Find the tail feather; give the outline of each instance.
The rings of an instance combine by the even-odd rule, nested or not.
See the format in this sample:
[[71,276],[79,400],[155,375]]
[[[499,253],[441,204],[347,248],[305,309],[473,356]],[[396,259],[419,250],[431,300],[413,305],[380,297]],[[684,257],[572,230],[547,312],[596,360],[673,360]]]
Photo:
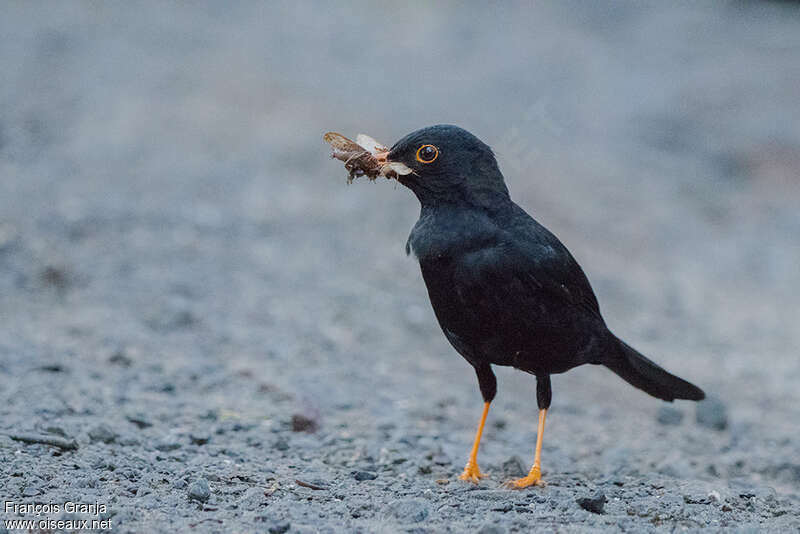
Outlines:
[[619,347],[619,352],[602,363],[629,383],[634,386],[657,398],[670,402],[676,399],[683,399],[699,401],[705,398],[704,392],[696,386],[668,372],[620,340],[617,340]]

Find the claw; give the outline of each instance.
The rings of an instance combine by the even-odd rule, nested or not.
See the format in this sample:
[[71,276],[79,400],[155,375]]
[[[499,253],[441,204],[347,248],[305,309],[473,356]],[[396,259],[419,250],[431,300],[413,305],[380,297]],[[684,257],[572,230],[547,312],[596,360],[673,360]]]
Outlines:
[[479,480],[488,476],[487,474],[481,473],[477,463],[468,462],[465,467],[464,471],[459,477],[460,480],[472,482],[477,484]]
[[541,478],[541,472],[539,466],[534,466],[526,477],[510,481],[505,484],[507,488],[516,489],[521,489],[533,486],[544,486],[545,482]]

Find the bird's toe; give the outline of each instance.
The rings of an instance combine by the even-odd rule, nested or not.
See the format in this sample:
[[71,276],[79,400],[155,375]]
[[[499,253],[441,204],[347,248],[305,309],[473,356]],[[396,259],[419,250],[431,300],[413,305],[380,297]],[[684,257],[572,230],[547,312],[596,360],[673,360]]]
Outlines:
[[463,472],[459,477],[460,480],[472,482],[477,484],[481,479],[486,477],[489,475],[482,473],[476,463],[467,463]]
[[545,482],[542,480],[540,468],[534,467],[527,476],[514,480],[512,480],[506,483],[506,487],[513,489],[523,489],[532,486],[544,486]]

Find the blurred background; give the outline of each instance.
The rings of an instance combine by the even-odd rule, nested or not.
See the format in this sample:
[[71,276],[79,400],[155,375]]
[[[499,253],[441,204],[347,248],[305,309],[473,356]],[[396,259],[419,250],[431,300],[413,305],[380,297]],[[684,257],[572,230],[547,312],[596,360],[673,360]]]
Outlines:
[[[389,145],[412,130],[436,123],[460,124],[494,148],[514,199],[563,240],[585,269],[612,330],[665,367],[703,387],[714,399],[713,430],[695,423],[694,405],[678,404],[681,426],[664,426],[660,405],[599,368],[581,368],[554,379],[554,408],[545,442],[546,470],[602,470],[607,450],[622,443],[640,465],[666,476],[754,480],[796,497],[800,475],[795,439],[800,431],[800,209],[800,10],[795,2],[730,2],[698,3],[504,3],[466,7],[448,3],[185,3],[9,2],[0,22],[0,367],[0,411],[5,427],[33,430],[57,420],[66,433],[87,441],[86,431],[101,423],[118,434],[173,440],[186,455],[203,413],[231,413],[282,433],[291,414],[302,413],[329,436],[343,431],[362,438],[367,449],[410,427],[452,457],[453,473],[464,461],[481,403],[473,371],[448,345],[435,322],[416,263],[402,249],[419,212],[414,195],[392,182],[359,180],[347,187],[345,171],[322,141],[323,132],[366,133]],[[483,448],[489,464],[519,453],[527,464],[535,429],[534,378],[502,369],[493,415],[507,422]],[[60,469],[51,457],[41,457],[42,483],[20,482],[14,491],[36,486],[44,496]],[[125,502],[125,483],[95,485],[96,497],[115,492]],[[315,446],[301,434],[288,432],[290,451]],[[241,451],[243,464],[261,457],[269,443]],[[148,426],[131,425],[132,413],[146,418]]]

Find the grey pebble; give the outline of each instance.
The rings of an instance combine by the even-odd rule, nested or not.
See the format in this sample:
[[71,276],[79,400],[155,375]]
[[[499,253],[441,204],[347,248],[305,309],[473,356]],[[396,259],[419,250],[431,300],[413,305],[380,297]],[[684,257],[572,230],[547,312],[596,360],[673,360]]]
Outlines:
[[358,481],[364,481],[373,480],[377,478],[377,473],[368,471],[362,471],[361,470],[353,472],[353,477]]
[[676,426],[680,424],[684,417],[683,412],[672,406],[664,405],[659,407],[657,418],[658,423],[668,426]]
[[115,442],[119,436],[118,434],[105,424],[102,423],[89,430],[88,435],[92,442],[102,442],[108,444]]
[[41,490],[35,487],[27,487],[23,490],[22,495],[25,497],[33,497],[39,495],[41,492]]
[[127,436],[123,436],[118,439],[117,443],[123,446],[138,446],[141,442],[133,436],[129,435]]
[[171,440],[164,440],[159,442],[155,445],[155,449],[162,452],[168,452],[176,450],[181,448],[181,443]]
[[210,440],[211,436],[207,433],[193,433],[189,436],[192,444],[197,445],[203,445],[207,444]]
[[728,427],[728,420],[727,409],[724,403],[719,399],[715,397],[709,397],[696,405],[696,422],[701,426],[719,431],[724,430]]
[[266,506],[266,502],[267,496],[263,488],[259,487],[251,487],[246,490],[242,496],[237,502],[237,506],[241,509],[254,511],[259,509],[262,506]]
[[526,468],[522,459],[519,456],[515,455],[504,461],[502,465],[502,472],[505,477],[523,477],[526,473]]
[[124,349],[120,349],[112,354],[108,359],[109,363],[110,363],[124,367],[129,367],[132,365],[133,361],[128,355]]
[[576,499],[576,501],[583,509],[596,514],[604,514],[604,507],[607,500],[605,494],[599,491],[591,497],[584,497]]
[[154,425],[145,415],[137,413],[133,413],[126,416],[127,420],[135,425],[140,429],[148,428]]
[[189,487],[187,492],[190,499],[201,502],[207,502],[210,497],[210,489],[208,483],[203,477],[193,482]]
[[411,523],[421,522],[427,518],[429,514],[429,508],[426,502],[421,499],[412,498],[408,499],[401,499],[390,503],[387,507],[387,511],[390,516],[402,522]]
[[291,524],[287,521],[272,521],[267,527],[267,531],[271,534],[283,534],[291,529]]
[[48,426],[44,429],[47,433],[54,434],[55,434],[65,438],[69,438],[68,434],[66,432],[62,427],[58,426]]
[[500,525],[492,523],[486,523],[480,527],[476,532],[476,534],[504,534],[508,531],[506,528]]

